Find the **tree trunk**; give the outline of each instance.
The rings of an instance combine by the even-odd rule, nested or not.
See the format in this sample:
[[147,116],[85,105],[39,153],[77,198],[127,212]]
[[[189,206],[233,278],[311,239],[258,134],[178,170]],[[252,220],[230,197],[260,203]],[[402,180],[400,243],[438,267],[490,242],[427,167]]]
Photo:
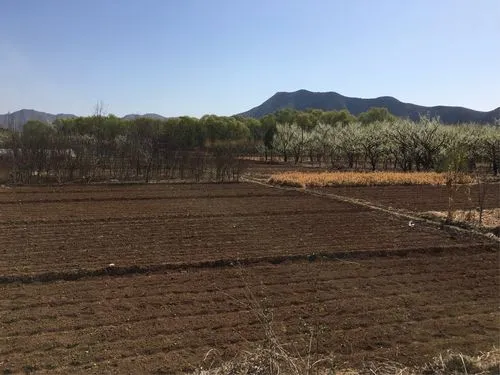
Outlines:
[[496,177],[498,174],[498,159],[500,155],[497,155],[497,150],[495,146],[496,145],[492,145],[492,165],[493,173]]

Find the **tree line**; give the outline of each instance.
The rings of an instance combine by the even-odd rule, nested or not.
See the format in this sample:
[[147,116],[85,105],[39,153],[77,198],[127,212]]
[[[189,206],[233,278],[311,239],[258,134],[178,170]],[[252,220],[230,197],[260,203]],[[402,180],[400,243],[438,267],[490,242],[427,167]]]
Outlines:
[[465,172],[474,172],[480,163],[488,164],[492,174],[497,175],[500,163],[500,124],[484,125],[473,124],[455,125],[443,125],[436,119],[423,117],[417,123],[407,119],[393,118],[371,122],[356,121],[347,123],[338,122],[333,125],[320,121],[309,126],[305,126],[299,122],[285,122],[277,124],[273,142],[274,151],[286,161],[292,158],[295,163],[306,161],[319,164],[330,164],[332,168],[368,168],[374,171],[378,169],[395,169],[405,171],[441,171],[452,168]]
[[130,180],[143,180],[176,179],[202,181],[237,181],[246,165],[244,156],[260,155],[267,160],[276,158],[297,163],[305,161],[334,167],[382,169],[394,168],[406,171],[438,169],[450,158],[461,158],[460,164],[467,164],[467,168],[474,168],[476,163],[488,162],[494,173],[498,173],[499,143],[500,132],[498,126],[463,125],[459,126],[441,125],[438,120],[423,118],[418,122],[396,118],[384,108],[373,108],[355,117],[346,110],[335,111],[283,109],[260,119],[206,115],[199,119],[186,116],[162,120],[147,118],[127,120],[111,115],[106,116],[98,111],[92,116],[56,120],[52,125],[34,121],[27,122],[20,132],[2,132],[0,139],[2,153],[0,161],[10,169],[10,181],[16,183],[31,183],[52,180],[59,182],[76,181],[93,181],[105,179]]
[[58,182],[77,181],[93,181],[107,179],[149,181],[155,179],[166,179],[224,181],[238,180],[245,165],[244,161],[236,157],[239,153],[252,152],[256,140],[252,137],[253,121],[227,117],[207,116],[201,119],[186,117],[164,120],[141,118],[127,121],[114,116],[93,115],[95,116],[56,120],[53,125],[35,121],[26,122],[21,132],[11,132],[2,138],[4,166],[7,162],[11,170],[10,181],[16,183],[30,183],[46,181],[51,179]]

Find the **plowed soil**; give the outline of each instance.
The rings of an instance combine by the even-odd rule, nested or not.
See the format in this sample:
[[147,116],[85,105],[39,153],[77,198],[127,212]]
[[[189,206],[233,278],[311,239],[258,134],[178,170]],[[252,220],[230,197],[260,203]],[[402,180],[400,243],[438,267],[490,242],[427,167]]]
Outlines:
[[[446,186],[414,185],[405,185],[401,186],[378,186],[356,187],[331,187],[321,189],[326,192],[338,195],[348,196],[354,198],[366,200],[379,205],[418,212],[429,211],[444,211],[448,209],[449,205],[449,194]],[[451,205],[452,209],[459,210],[476,209],[479,205],[479,197],[480,199],[478,184],[474,185],[459,185],[453,193]],[[484,196],[484,208],[500,208],[500,183],[489,183],[485,185]]]
[[486,239],[448,232],[418,224],[411,228],[405,220],[334,200],[248,184],[209,185],[181,184],[4,189],[0,194],[0,370],[15,373],[79,374],[138,373],[175,374],[196,369],[208,351],[218,361],[231,358],[238,352],[263,342],[263,328],[248,303],[248,287],[263,307],[273,311],[273,327],[284,344],[294,345],[300,353],[307,348],[309,328],[321,327],[315,352],[334,355],[339,362],[353,367],[368,359],[384,358],[410,364],[420,363],[449,348],[475,354],[498,343],[499,311],[498,245]]

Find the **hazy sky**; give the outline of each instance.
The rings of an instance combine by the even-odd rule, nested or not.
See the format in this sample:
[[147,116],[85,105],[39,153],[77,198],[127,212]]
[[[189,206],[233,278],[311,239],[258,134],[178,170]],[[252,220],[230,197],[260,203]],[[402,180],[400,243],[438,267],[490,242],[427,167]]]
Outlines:
[[244,111],[259,104],[278,91],[293,91],[303,88],[312,91],[335,91],[343,95],[361,97],[393,96],[403,101],[426,105],[458,105],[480,110],[490,110],[500,106],[500,0],[327,0],[321,1],[259,0],[0,0],[0,113],[26,108],[55,113],[62,112],[89,115],[97,101],[103,101],[108,112],[118,115],[153,112],[168,116],[183,115],[200,116],[207,113],[230,115]]

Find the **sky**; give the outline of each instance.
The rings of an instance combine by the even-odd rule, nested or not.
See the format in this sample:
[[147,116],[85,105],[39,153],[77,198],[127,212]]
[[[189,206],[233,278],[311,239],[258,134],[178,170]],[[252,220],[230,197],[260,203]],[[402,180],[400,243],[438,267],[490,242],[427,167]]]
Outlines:
[[92,114],[97,102],[103,102],[106,112],[121,116],[130,113],[156,113],[166,116],[186,115],[199,117],[205,114],[232,115],[255,107],[277,92],[304,89],[312,91],[334,91],[347,96],[367,98],[391,95],[402,101],[423,105],[453,105],[488,111],[500,106],[500,0],[490,0],[232,0],[0,0],[0,113],[13,112],[23,108],[55,113]]

